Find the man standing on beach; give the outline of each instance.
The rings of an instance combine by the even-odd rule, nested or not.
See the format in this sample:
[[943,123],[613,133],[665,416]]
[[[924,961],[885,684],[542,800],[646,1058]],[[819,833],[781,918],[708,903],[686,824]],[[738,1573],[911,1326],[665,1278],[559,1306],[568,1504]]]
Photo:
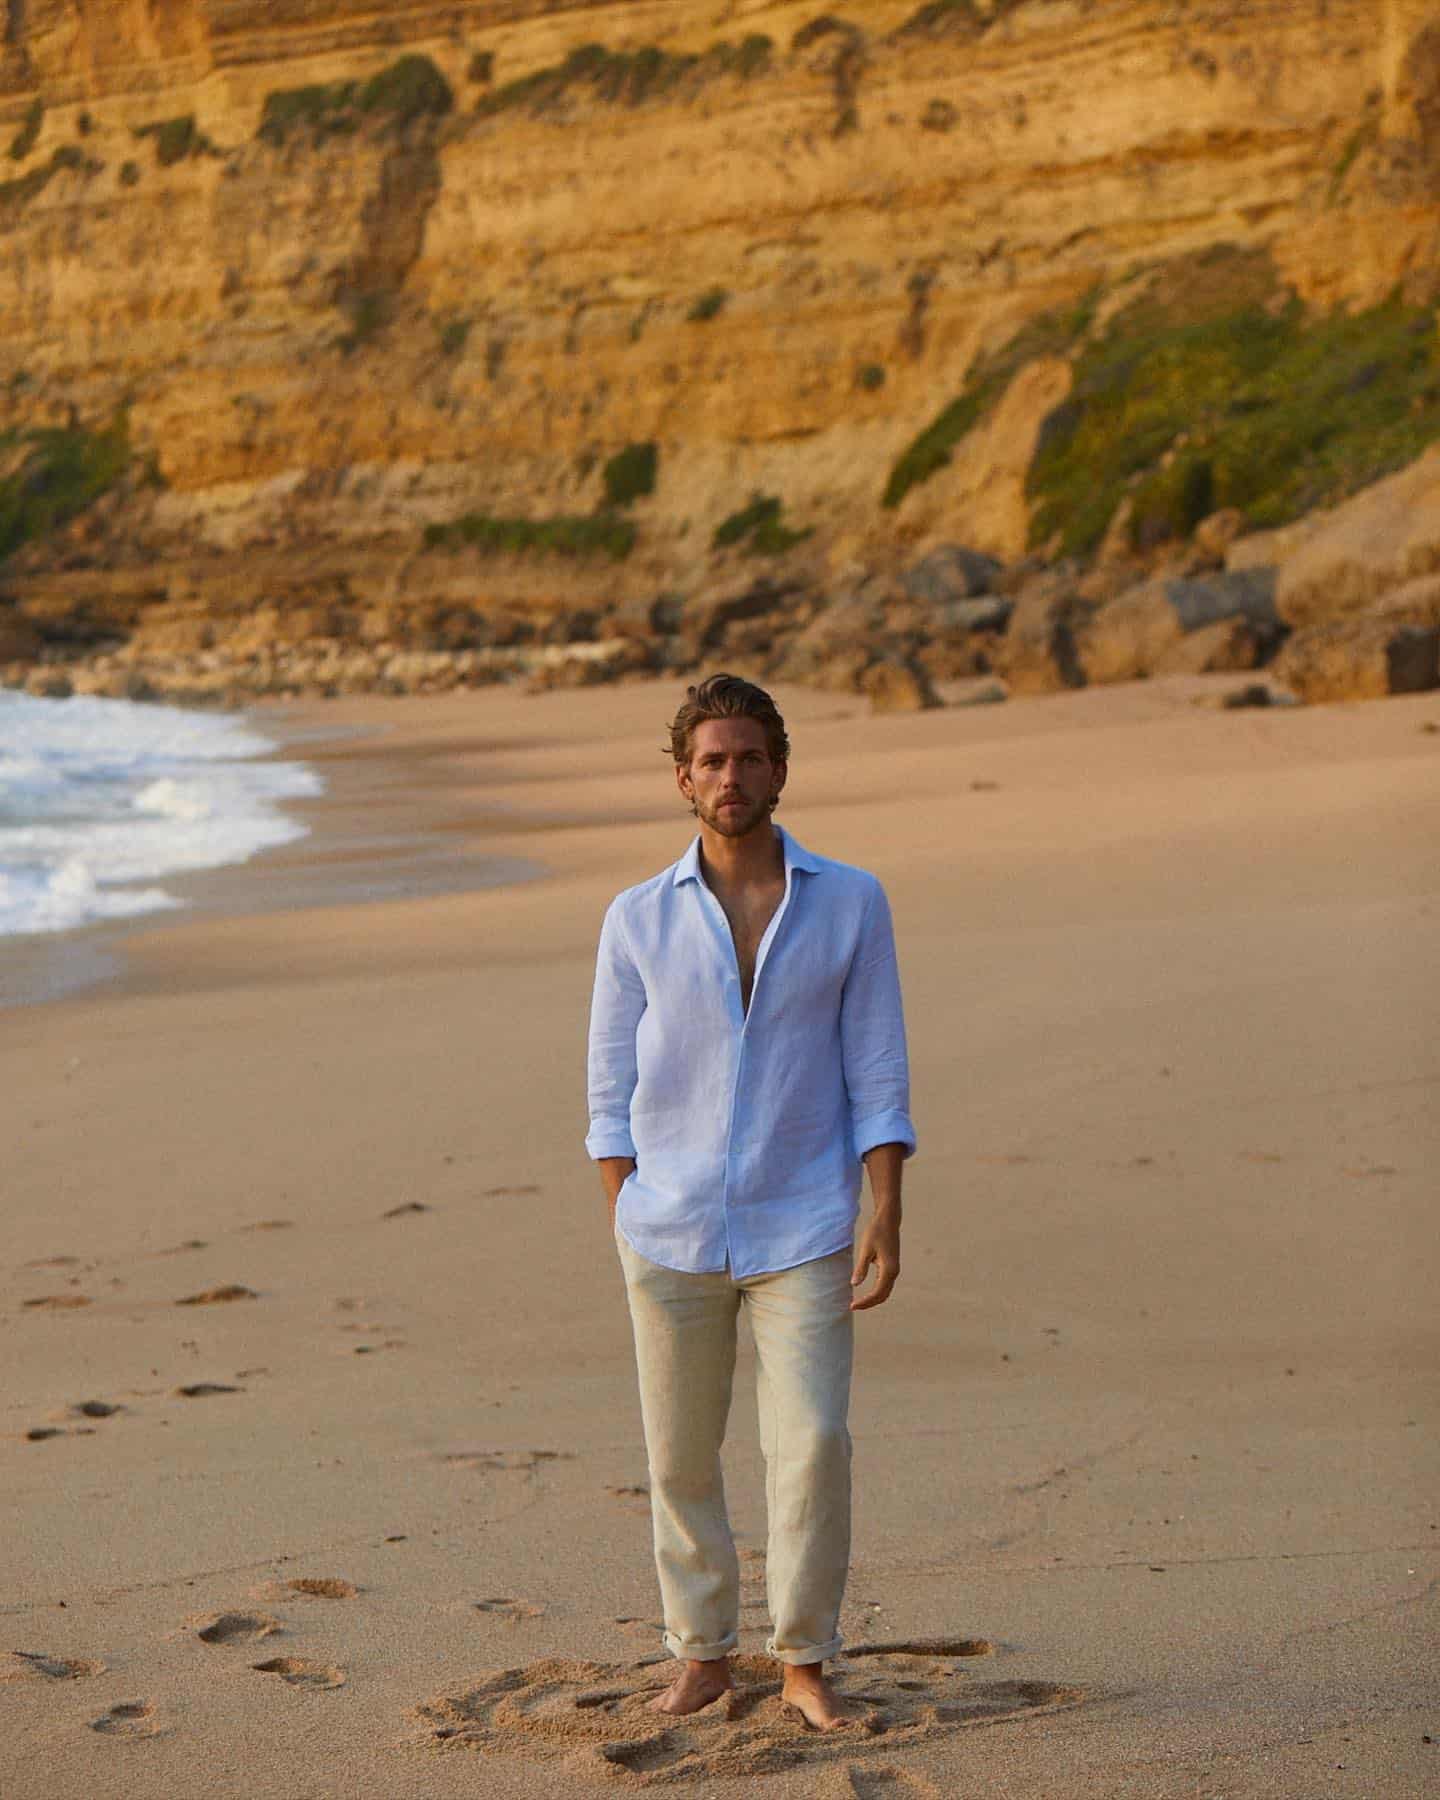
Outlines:
[[[888,902],[874,875],[812,854],[771,821],[788,773],[789,739],[771,696],[737,677],[719,674],[690,689],[670,729],[677,784],[699,822],[699,834],[676,864],[614,899],[601,930],[590,1025],[588,1154],[599,1164],[625,1277],[635,1341],[666,1645],[683,1669],[653,1705],[671,1715],[694,1712],[727,1691],[738,1629],[739,1569],[725,1506],[720,1456],[731,1396],[738,1312],[746,1308],[754,1335],[768,1511],[767,1591],[773,1631],[765,1649],[784,1666],[783,1695],[818,1730],[847,1723],[822,1667],[840,1649],[839,1614],[850,1554],[850,1440],[847,1428],[854,1313],[885,1302],[899,1273],[902,1162],[915,1148],[899,981]],[[874,1212],[855,1236],[863,1167],[869,1171]]]

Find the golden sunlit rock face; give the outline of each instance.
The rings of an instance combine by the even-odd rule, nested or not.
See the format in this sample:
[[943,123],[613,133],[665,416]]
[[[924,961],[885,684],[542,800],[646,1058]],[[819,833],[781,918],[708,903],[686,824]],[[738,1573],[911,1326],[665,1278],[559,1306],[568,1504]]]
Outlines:
[[[1315,309],[1433,298],[1440,259],[1440,29],[1432,0],[993,0],[802,0],[499,0],[444,5],[368,0],[11,0],[0,71],[0,429],[103,420],[127,405],[131,447],[160,477],[96,526],[107,546],[177,572],[155,592],[184,602],[189,556],[222,563],[309,547],[342,571],[364,553],[369,604],[492,581],[519,605],[604,586],[610,595],[704,581],[716,527],[757,492],[776,497],[819,566],[840,570],[946,536],[1012,560],[1028,545],[1027,468],[1044,421],[1068,391],[1067,364],[1046,353],[1023,366],[958,453],[893,507],[881,504],[895,459],[1028,319],[1086,303],[1101,321],[1155,266],[1220,245],[1268,251],[1280,280]],[[425,556],[423,527],[469,514],[540,519],[594,513],[607,457],[648,440],[659,445],[658,481],[632,508],[637,547],[623,562]]]

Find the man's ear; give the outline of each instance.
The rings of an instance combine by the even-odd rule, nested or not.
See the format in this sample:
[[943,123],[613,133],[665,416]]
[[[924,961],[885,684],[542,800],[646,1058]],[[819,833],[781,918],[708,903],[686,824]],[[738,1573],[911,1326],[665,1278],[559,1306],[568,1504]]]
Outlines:
[[788,775],[788,762],[782,759],[773,765],[773,775],[772,784],[773,790],[777,796],[784,788]]
[[677,785],[682,795],[688,800],[693,800],[693,786],[691,782],[688,764],[675,763],[675,772]]

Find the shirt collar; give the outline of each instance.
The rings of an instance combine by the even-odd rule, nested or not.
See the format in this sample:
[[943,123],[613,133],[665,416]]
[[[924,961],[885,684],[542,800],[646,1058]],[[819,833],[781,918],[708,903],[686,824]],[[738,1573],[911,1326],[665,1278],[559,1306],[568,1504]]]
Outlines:
[[[781,826],[774,827],[781,840],[787,877],[794,870],[813,874],[821,871],[821,861],[809,852]],[[700,879],[700,838],[697,834],[684,855],[674,866],[672,884],[678,886],[687,881]]]

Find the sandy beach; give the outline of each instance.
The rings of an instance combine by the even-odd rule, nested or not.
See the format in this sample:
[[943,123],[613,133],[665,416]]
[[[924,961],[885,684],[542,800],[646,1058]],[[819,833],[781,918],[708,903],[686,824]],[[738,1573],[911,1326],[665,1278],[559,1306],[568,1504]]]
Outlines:
[[[123,936],[99,980],[44,1003],[0,1009],[6,1239],[0,1303],[4,1388],[0,1789],[8,1799],[566,1796],[659,1785],[708,1796],[1043,1797],[1052,1800],[1424,1795],[1440,1791],[1440,1529],[1436,1443],[1440,698],[1229,712],[1193,703],[1225,681],[1163,681],[877,719],[851,698],[778,688],[796,750],[780,818],[807,847],[875,869],[891,894],[905,984],[920,1154],[907,1168],[905,1268],[892,1303],[860,1318],[855,1409],[857,1525],[839,1681],[869,1725],[823,1739],[784,1714],[758,1661],[730,1704],[667,1725],[636,1697],[663,1678],[629,1326],[597,1179],[584,1157],[584,1034],[598,921],[611,894],[673,861],[691,833],[660,746],[682,684],[338,702],[285,720],[329,785],[308,839],[201,889],[225,900]],[[763,1481],[746,1351],[726,1465],[747,1571],[744,1645],[763,1639]]]

